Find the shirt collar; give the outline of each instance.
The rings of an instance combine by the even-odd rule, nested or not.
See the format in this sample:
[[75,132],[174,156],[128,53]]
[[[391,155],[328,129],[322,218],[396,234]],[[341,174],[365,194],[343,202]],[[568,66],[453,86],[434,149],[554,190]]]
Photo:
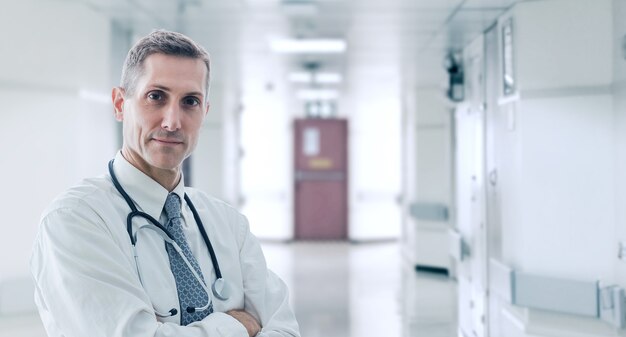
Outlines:
[[[122,155],[120,150],[115,157],[113,168],[117,178],[126,192],[136,204],[138,208],[156,219],[159,219],[169,192],[157,182],[132,165]],[[181,171],[181,178],[179,182],[172,192],[177,194],[180,198],[182,203],[185,193],[184,178]]]

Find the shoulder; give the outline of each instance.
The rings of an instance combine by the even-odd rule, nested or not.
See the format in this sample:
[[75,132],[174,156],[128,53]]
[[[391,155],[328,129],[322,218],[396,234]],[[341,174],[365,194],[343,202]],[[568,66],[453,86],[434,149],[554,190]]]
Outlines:
[[223,228],[228,227],[232,233],[236,236],[239,242],[249,231],[249,226],[247,218],[235,208],[226,202],[197,189],[188,187],[186,187],[186,192],[192,202],[199,213],[207,216],[215,226],[218,226]]
[[93,218],[103,211],[102,208],[109,204],[108,200],[113,196],[111,189],[114,188],[109,177],[104,175],[102,176],[85,179],[58,195],[44,211],[42,214],[42,222],[48,217],[58,214],[72,214],[73,216],[85,218]]

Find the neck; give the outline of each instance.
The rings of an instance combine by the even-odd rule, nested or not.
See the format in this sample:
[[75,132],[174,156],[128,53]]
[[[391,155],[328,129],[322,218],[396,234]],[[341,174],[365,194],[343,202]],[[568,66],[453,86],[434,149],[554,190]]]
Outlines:
[[149,164],[143,158],[127,148],[123,147],[121,152],[123,157],[132,165],[158,183],[163,187],[170,192],[173,191],[180,181],[182,175],[180,165],[172,169],[165,169],[156,167]]

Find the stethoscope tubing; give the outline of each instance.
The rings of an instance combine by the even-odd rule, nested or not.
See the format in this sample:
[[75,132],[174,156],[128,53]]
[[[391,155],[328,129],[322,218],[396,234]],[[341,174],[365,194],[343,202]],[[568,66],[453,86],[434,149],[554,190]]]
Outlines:
[[[161,228],[149,226],[150,225],[146,224],[139,227],[135,233],[135,241],[139,233],[143,229],[148,229],[158,232],[165,241],[173,246],[173,247],[182,258],[187,267],[189,268],[195,278],[201,286],[208,295],[210,291],[206,286],[205,282],[201,282],[202,279],[184,253],[178,244],[164,232]],[[133,246],[134,254],[138,272],[141,278],[138,255],[135,246]],[[196,311],[202,311],[207,309],[210,304],[209,300],[206,305],[202,307],[195,308]]]
[[[131,209],[131,211],[127,216],[127,231],[132,245],[136,246],[136,240],[132,233],[132,219],[137,216],[142,217],[149,221],[155,226],[162,230],[170,240],[174,241],[174,239],[170,232],[157,220],[153,217],[146,213],[139,211],[130,197],[122,187],[117,178],[114,172],[113,167],[114,160],[111,160],[108,165],[109,172],[111,176],[113,184]],[[185,193],[184,198],[190,209],[199,230],[207,247],[216,275],[217,280],[222,278],[221,270],[214,249],[196,209],[189,196]]]
[[188,195],[185,192],[184,198],[190,209],[199,230],[207,247],[213,266],[215,270],[217,280],[218,279],[222,279],[222,275],[216,255],[215,251],[203,225],[203,224],[195,207]]
[[[132,247],[135,262],[140,283],[144,284],[140,270],[140,264],[136,246],[138,235],[142,229],[150,229],[156,232],[168,243],[172,245],[177,252],[182,258],[207,295],[211,293],[216,297],[222,300],[227,300],[229,296],[226,282],[223,280],[215,252],[197,211],[189,196],[185,193],[184,198],[192,213],[195,221],[209,252],[210,257],[216,273],[216,279],[213,283],[212,288],[212,292],[210,292],[205,283],[176,242],[173,236],[157,219],[146,213],[138,210],[134,202],[122,187],[115,174],[113,167],[114,160],[111,160],[108,165],[109,172],[116,190],[121,194],[132,211],[127,216],[127,230]],[[138,227],[134,235],[132,229],[132,220],[136,217],[141,217],[148,221],[153,227],[147,224]],[[187,312],[203,311],[209,308],[211,304],[210,298],[205,306],[199,307],[191,307],[187,308]],[[171,309],[168,314],[154,311],[159,316],[164,317],[176,315],[177,313],[176,309]],[[217,289],[218,283],[221,289]]]

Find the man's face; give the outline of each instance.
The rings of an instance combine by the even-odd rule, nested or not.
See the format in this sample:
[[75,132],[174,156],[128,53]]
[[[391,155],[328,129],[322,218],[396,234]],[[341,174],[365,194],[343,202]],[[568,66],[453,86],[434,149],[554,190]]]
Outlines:
[[190,155],[197,143],[200,128],[208,109],[206,93],[206,66],[201,59],[173,56],[157,53],[147,57],[143,64],[143,73],[137,80],[134,92],[129,96],[120,88],[113,89],[113,99],[116,119],[123,122],[123,146],[122,153],[127,160],[149,175],[157,169],[166,170],[178,169],[184,159]]

